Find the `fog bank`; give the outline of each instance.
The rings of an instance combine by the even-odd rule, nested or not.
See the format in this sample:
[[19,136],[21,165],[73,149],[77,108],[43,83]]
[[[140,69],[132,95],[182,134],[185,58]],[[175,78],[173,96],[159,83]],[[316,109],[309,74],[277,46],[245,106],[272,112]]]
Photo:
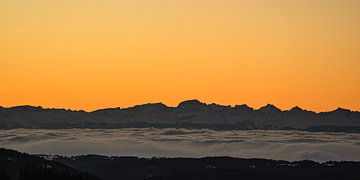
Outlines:
[[34,154],[50,154],[69,155],[92,154],[125,156],[129,155],[133,156],[150,157],[156,156],[177,157],[228,156],[246,158],[264,158],[290,160],[298,160],[309,159],[318,161],[335,160],[360,160],[360,134],[336,133],[320,133],[292,131],[272,131],[268,130],[244,131],[216,131],[204,129],[200,130],[176,129],[166,129],[144,128],[138,129],[130,128],[128,129],[70,129],[54,130],[32,129],[20,129],[4,130],[0,131],[0,146]]

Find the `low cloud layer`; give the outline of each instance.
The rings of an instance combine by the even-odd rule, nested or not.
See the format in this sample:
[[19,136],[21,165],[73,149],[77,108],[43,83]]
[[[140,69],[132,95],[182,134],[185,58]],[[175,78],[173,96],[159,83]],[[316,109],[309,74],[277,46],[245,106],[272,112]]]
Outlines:
[[147,157],[159,156],[174,157],[193,157],[216,156],[229,156],[247,158],[265,158],[289,160],[298,160],[309,159],[318,161],[335,160],[360,160],[360,134],[334,133],[320,133],[289,131],[225,131],[201,130],[173,129],[160,129],[148,128],[136,129],[132,128],[130,129],[77,129],[55,130],[21,129],[4,130],[0,131],[0,146],[30,153],[41,154],[52,154],[69,155],[90,154],[113,155],[123,156],[128,155]]

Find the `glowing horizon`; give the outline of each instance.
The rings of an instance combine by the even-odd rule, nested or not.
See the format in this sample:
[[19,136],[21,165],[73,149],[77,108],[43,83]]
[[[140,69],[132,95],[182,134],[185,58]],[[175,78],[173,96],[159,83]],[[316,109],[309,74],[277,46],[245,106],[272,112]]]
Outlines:
[[[150,102],[123,107],[118,106],[110,107],[105,107],[97,109],[88,110],[80,109],[76,109],[57,107],[46,107],[39,105],[33,105],[25,104],[21,105],[9,106],[5,107],[0,105],[0,107],[5,108],[10,108],[26,106],[36,107],[40,107],[44,109],[62,109],[74,111],[80,111],[91,112],[104,109],[118,108],[122,109],[133,108],[136,106],[152,104],[162,104],[170,108],[175,108],[179,106],[181,102],[187,101],[189,100],[184,100],[175,105],[170,105],[160,102]],[[336,110],[341,109],[349,110],[355,112],[360,112],[358,111],[341,107],[338,107],[335,109],[324,111],[316,111],[297,106],[294,106],[288,109],[283,109],[274,104],[269,103],[258,107],[254,107],[247,105],[249,104],[240,103],[231,105],[223,104],[219,104],[215,102],[208,103],[197,99],[188,99],[191,100],[197,100],[202,103],[204,103],[207,105],[215,104],[221,106],[228,106],[233,108],[240,105],[245,105],[254,110],[258,110],[263,107],[270,105],[274,106],[278,108],[282,111],[288,111],[294,108],[299,108],[306,111],[309,111],[317,113],[327,112],[331,112]]]
[[169,106],[175,106],[183,100],[196,99],[206,103],[215,103],[227,105],[246,104],[256,109],[270,103],[284,110],[296,106],[317,112],[334,110],[339,107],[360,111],[360,22],[360,1],[356,0],[213,0],[119,0],[38,0],[2,0],[0,6],[0,106],[29,105],[90,111],[110,107],[130,107],[139,104],[161,102]]

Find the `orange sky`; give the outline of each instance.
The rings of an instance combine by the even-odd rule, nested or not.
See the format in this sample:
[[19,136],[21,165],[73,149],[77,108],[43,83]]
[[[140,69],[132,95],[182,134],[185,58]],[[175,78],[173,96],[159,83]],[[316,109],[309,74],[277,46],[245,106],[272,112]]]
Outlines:
[[27,104],[53,107],[91,110],[108,107],[124,107],[151,102],[161,102],[174,107],[182,100],[196,98],[208,103],[214,102],[227,105],[241,104],[245,103],[257,108],[267,103],[272,103],[283,109],[288,109],[295,105],[317,111],[326,111],[341,107],[360,111],[360,0],[355,0],[59,0],[0,0],[0,106],[11,106]]

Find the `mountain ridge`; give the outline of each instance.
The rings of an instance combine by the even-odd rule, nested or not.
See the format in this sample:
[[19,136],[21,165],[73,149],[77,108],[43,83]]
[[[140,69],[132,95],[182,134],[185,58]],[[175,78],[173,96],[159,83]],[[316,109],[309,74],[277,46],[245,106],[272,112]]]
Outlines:
[[226,107],[230,107],[234,108],[238,106],[245,106],[252,110],[257,111],[268,106],[271,106],[283,112],[287,111],[291,111],[293,109],[299,109],[303,111],[318,113],[327,113],[341,110],[355,112],[360,112],[360,111],[348,109],[347,108],[339,107],[333,110],[324,111],[320,111],[318,112],[300,107],[299,106],[295,106],[289,109],[282,109],[271,103],[269,103],[256,109],[246,104],[236,104],[232,106],[230,105],[226,105],[214,103],[209,103],[201,102],[200,100],[196,99],[188,99],[190,100],[185,100],[180,102],[177,106],[169,106],[161,102],[153,102],[135,105],[127,107],[123,107],[117,106],[119,107],[114,107],[102,108],[90,111],[79,109],[78,110],[65,108],[59,108],[45,107],[41,106],[24,104],[24,105],[11,106],[7,107],[3,106],[0,106],[0,109],[22,108],[32,108],[37,109],[39,108],[45,110],[59,110],[76,111],[80,111],[90,113],[97,111],[111,109],[129,109],[137,107],[152,105],[161,105],[167,108],[177,108],[182,105],[184,104],[191,103],[196,103],[205,105],[209,106],[210,105],[216,105]]
[[333,111],[323,112],[316,112],[302,109],[297,106],[289,110],[282,110],[272,104],[268,104],[258,109],[255,109],[245,104],[232,106],[226,106],[213,103],[207,104],[195,99],[180,102],[177,107],[170,107],[162,103],[149,103],[126,108],[111,108],[101,109],[89,112],[82,110],[71,110],[51,108],[43,108],[40,106],[18,106],[7,108],[0,108],[0,129],[29,128],[43,128],[47,129],[66,128],[136,128],[146,127],[167,128],[206,128],[218,130],[247,130],[262,129],[281,130],[288,129],[295,130],[337,132],[353,132],[360,133],[360,112],[339,108]]

